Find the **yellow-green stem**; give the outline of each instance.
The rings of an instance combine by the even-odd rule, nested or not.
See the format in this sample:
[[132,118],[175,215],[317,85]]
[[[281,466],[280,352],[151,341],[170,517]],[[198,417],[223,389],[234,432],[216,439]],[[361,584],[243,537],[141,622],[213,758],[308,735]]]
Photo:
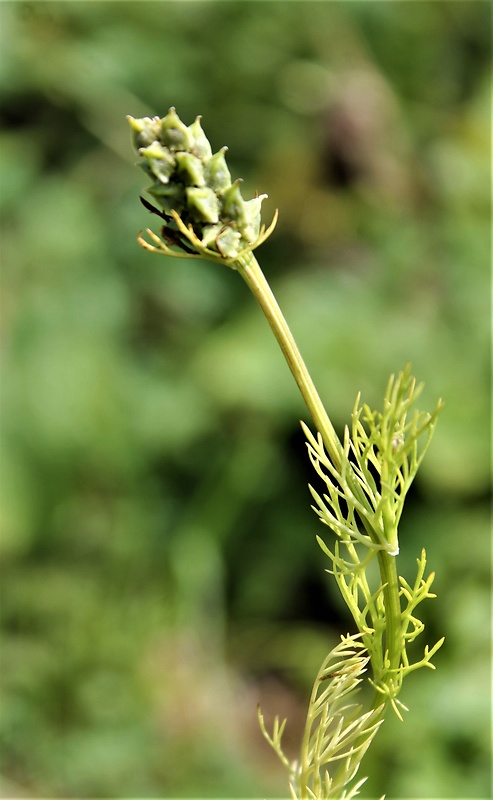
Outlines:
[[263,311],[279,344],[317,429],[321,434],[327,451],[335,466],[340,467],[342,447],[305,364],[292,334],[272,291],[255,257],[251,252],[236,261],[235,266],[249,287]]
[[399,589],[399,582],[397,573],[395,556],[393,556],[384,551],[378,551],[378,559],[381,581],[384,587],[383,591],[384,597],[386,620],[386,639],[384,643],[384,651],[387,651],[390,669],[397,669],[400,665],[400,658],[402,650],[401,645],[401,611]]

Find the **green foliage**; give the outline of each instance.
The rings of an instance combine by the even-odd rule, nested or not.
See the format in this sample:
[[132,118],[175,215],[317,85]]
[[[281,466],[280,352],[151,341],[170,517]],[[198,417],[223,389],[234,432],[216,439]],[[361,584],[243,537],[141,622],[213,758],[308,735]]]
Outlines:
[[[390,612],[386,589],[393,579],[386,571],[386,554],[395,557],[399,552],[398,527],[405,499],[430,442],[441,402],[432,415],[412,409],[423,387],[417,387],[407,368],[397,379],[391,377],[384,400],[383,412],[373,412],[358,401],[353,412],[352,431],[345,430],[344,456],[341,466],[336,470],[326,455],[321,436],[316,439],[304,425],[310,458],[317,473],[325,482],[329,493],[322,498],[310,487],[320,519],[336,533],[337,538],[333,552],[319,536],[319,544],[332,562],[332,573],[355,621],[371,660],[374,686],[384,697],[388,698],[399,716],[396,698],[406,674],[421,666],[431,666],[430,659],[443,642],[443,637],[430,651],[427,645],[423,660],[411,664],[406,649],[424,629],[424,625],[414,614],[416,608],[424,599],[435,596],[429,592],[435,574],[424,580],[426,558],[424,549],[418,563],[418,573],[413,587],[401,576],[399,596],[404,600],[399,603],[399,618],[394,642],[389,639],[387,616]],[[372,590],[367,575],[373,559],[379,559],[382,583],[376,590]]]
[[303,732],[292,707],[309,693],[313,674],[347,625],[347,610],[322,573],[306,508],[304,443],[294,422],[306,413],[256,309],[233,274],[191,260],[168,264],[139,250],[133,236],[150,218],[134,199],[142,186],[123,121],[127,112],[139,118],[175,104],[186,121],[201,110],[215,151],[232,142],[231,173],[245,175],[245,198],[266,190],[265,219],[279,206],[280,224],[264,248],[264,265],[340,432],[357,390],[375,408],[389,372],[409,361],[425,384],[423,408],[442,395],[447,401],[434,441],[408,499],[400,527],[400,564],[410,582],[423,541],[437,573],[434,588],[448,611],[438,616],[438,603],[423,604],[427,638],[446,636],[435,675],[418,670],[401,697],[411,709],[397,733],[390,715],[369,751],[367,794],[376,796],[384,781],[390,796],[480,797],[489,795],[490,618],[489,450],[485,433],[489,409],[489,11],[487,3],[264,3],[246,2],[22,2],[0,3],[2,273],[2,687],[0,732],[6,796],[282,796],[285,777],[265,754],[253,711],[264,685],[274,688],[260,698],[267,723],[271,709],[290,719],[284,746]]
[[[302,425],[308,440],[308,453],[315,470],[325,483],[329,492],[323,499],[310,487],[317,506],[316,511],[322,521],[335,531],[346,545],[363,544],[375,553],[380,549],[394,556],[399,554],[398,527],[406,496],[430,442],[441,402],[432,415],[414,410],[412,418],[408,420],[408,415],[423,387],[416,387],[408,368],[396,379],[391,376],[384,400],[383,412],[372,411],[367,405],[360,406],[358,397],[352,416],[352,430],[345,429],[343,454],[340,465],[336,468],[327,457],[321,435],[315,439],[307,427]],[[351,564],[342,560],[342,570],[354,568],[354,559]],[[360,520],[367,524],[367,532],[360,533]],[[419,447],[420,439],[424,436],[424,447]]]
[[[300,760],[291,765],[280,748],[285,721],[280,727],[276,718],[273,735],[268,735],[261,715],[262,732],[290,772],[292,798],[343,798],[355,796],[365,779],[361,779],[349,789],[364,756],[383,720],[386,703],[390,703],[401,721],[400,707],[407,709],[397,697],[407,674],[425,666],[435,669],[430,660],[444,642],[443,636],[431,649],[426,644],[422,660],[410,662],[407,648],[424,629],[424,625],[415,615],[416,608],[424,599],[436,597],[430,591],[435,574],[423,579],[427,558],[424,549],[418,563],[418,571],[413,587],[402,576],[396,581],[395,559],[399,552],[398,527],[406,495],[431,440],[441,402],[432,415],[412,410],[420,391],[407,368],[396,378],[390,378],[381,414],[355,403],[351,435],[346,427],[342,452],[336,448],[336,458],[332,460],[326,456],[323,437],[319,432],[316,439],[304,424],[312,464],[330,492],[322,497],[310,486],[316,505],[313,509],[337,536],[333,552],[319,536],[319,544],[331,561],[333,576],[359,630],[356,635],[343,637],[341,644],[330,652],[316,678],[310,701]],[[373,669],[370,681],[376,691],[374,707],[365,713],[361,705],[346,705],[346,698],[357,693],[368,661]],[[376,589],[370,586],[369,573],[374,559],[379,561],[380,582]],[[319,692],[325,671],[332,680],[325,691]],[[318,727],[312,734],[315,719]]]
[[361,705],[348,702],[359,690],[369,657],[364,655],[365,647],[355,636],[343,636],[341,643],[332,650],[324,661],[316,677],[310,698],[300,761],[291,764],[282,751],[281,740],[286,720],[280,725],[276,716],[272,737],[268,732],[259,709],[259,720],[263,734],[290,773],[290,790],[293,800],[316,798],[334,798],[338,800],[347,800],[356,796],[365,779],[359,779],[350,790],[346,788],[356,775],[361,761],[383,721],[381,705],[364,713]]

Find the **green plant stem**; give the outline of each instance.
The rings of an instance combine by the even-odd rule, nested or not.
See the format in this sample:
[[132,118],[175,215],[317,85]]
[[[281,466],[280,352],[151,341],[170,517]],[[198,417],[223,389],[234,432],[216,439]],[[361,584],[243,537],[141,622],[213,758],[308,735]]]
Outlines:
[[395,557],[384,551],[378,551],[378,560],[381,582],[383,586],[384,601],[386,614],[386,636],[383,648],[387,653],[389,664],[389,669],[393,670],[399,668],[402,649],[401,644],[401,617],[400,590]]
[[[322,402],[287,323],[271,289],[254,255],[250,252],[236,260],[235,266],[258,302],[279,344],[316,427],[322,436],[325,447],[335,467],[339,469],[341,461],[342,446]],[[385,605],[386,633],[378,663],[372,664],[376,681],[384,680],[386,671],[383,665],[387,654],[389,669],[397,669],[400,664],[401,612],[398,580],[395,557],[382,550],[377,553]],[[379,693],[375,700],[376,706],[382,702],[382,697]],[[359,487],[354,487],[359,495]]]
[[274,333],[317,429],[321,434],[327,451],[335,466],[340,468],[341,460],[342,446],[324,407],[292,334],[272,291],[254,255],[250,252],[236,260],[235,266],[249,287],[265,315],[270,326]]

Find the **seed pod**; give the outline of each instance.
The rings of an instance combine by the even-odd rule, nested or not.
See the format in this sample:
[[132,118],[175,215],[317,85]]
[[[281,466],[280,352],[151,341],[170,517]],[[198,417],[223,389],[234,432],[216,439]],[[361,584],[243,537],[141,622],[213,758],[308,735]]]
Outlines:
[[216,251],[227,257],[235,257],[243,248],[241,234],[230,225],[225,225],[221,222],[215,225],[208,225],[204,227],[204,234],[202,240],[202,244],[208,248]]
[[227,151],[228,147],[224,147],[215,154],[214,154],[206,164],[204,172],[207,184],[217,192],[223,191],[231,186],[231,175],[227,166],[225,155]]
[[204,168],[201,160],[197,157],[187,152],[177,152],[175,157],[177,165],[177,176],[181,178],[186,185],[191,186],[202,187],[206,185],[206,181],[204,175]]
[[215,247],[223,256],[232,257],[236,256],[242,248],[241,235],[238,231],[229,226],[223,226],[215,241]]
[[186,192],[187,202],[187,206],[193,218],[199,221],[210,223],[217,223],[219,220],[219,202],[213,190],[209,188],[187,187]]
[[134,118],[127,114],[127,119],[131,127],[133,144],[136,150],[142,147],[146,147],[158,139],[161,127],[161,121],[159,117],[150,118],[146,117],[139,119]]
[[236,221],[240,226],[244,221],[244,212],[243,207],[245,203],[241,194],[239,186],[241,182],[241,179],[237,179],[234,183],[225,190],[222,197],[222,211],[224,216],[230,220]]
[[243,223],[239,223],[243,238],[250,243],[254,241],[259,234],[261,217],[261,206],[262,202],[267,196],[265,193],[248,201],[244,201],[243,208]]
[[171,184],[156,184],[147,190],[156,200],[160,205],[163,211],[169,215],[173,209],[180,214],[184,211],[186,204],[185,188],[181,185],[173,183]]
[[159,136],[160,142],[173,151],[185,151],[190,149],[193,144],[193,136],[189,129],[180,119],[173,106],[164,118],[161,119],[161,127]]
[[163,183],[168,183],[171,176],[175,170],[176,166],[176,161],[168,149],[162,146],[159,142],[155,141],[150,146],[139,149],[139,165],[143,167],[147,172]]
[[194,155],[203,160],[204,162],[211,158],[212,154],[212,148],[201,126],[201,117],[197,116],[195,120],[188,128],[188,129],[192,136],[193,142],[191,149]]

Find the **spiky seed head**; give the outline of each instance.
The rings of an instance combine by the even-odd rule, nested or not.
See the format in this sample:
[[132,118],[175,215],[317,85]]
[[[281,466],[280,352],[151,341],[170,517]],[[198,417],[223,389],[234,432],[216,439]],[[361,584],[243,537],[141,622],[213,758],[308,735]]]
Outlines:
[[[243,198],[240,189],[240,180],[232,181],[226,158],[227,147],[223,147],[214,154],[201,125],[201,118],[197,117],[190,126],[185,126],[173,107],[164,118],[139,118],[127,117],[131,128],[133,145],[138,155],[138,164],[152,179],[152,185],[147,189],[167,216],[176,211],[186,229],[190,229],[202,246],[230,259],[243,252],[258,239],[260,230],[261,204],[267,195],[260,195],[246,202]],[[171,219],[168,228],[173,228],[177,223]]]

